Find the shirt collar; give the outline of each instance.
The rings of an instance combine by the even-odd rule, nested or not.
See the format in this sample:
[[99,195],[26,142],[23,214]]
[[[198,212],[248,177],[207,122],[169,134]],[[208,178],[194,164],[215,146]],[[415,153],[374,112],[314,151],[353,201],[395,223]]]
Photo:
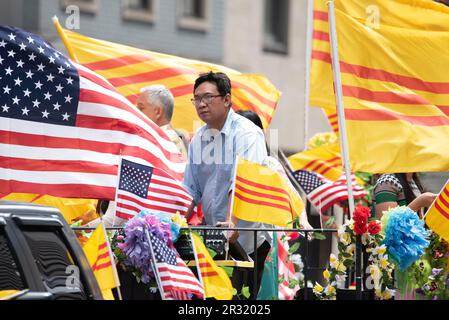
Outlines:
[[234,116],[235,112],[230,108],[228,113],[227,118],[223,126],[223,127],[220,132],[226,135],[227,137],[231,132],[231,127],[232,119]]
[[[230,108],[225,122],[220,132],[227,136],[231,134],[231,126],[233,118],[235,114],[235,112]],[[212,139],[212,130],[207,130],[210,129],[206,124],[203,131],[201,135],[206,141],[208,141]]]

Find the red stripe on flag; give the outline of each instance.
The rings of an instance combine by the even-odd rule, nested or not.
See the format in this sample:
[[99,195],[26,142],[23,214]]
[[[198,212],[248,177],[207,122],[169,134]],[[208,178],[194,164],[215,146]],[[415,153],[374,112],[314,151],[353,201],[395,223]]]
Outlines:
[[145,82],[158,81],[162,80],[166,78],[174,77],[179,76],[185,76],[190,75],[194,77],[200,73],[190,69],[178,67],[172,68],[165,68],[161,69],[132,75],[113,78],[109,78],[110,83],[114,86],[118,87],[129,84],[133,84]]
[[111,69],[129,65],[129,64],[133,64],[155,60],[148,55],[134,54],[131,55],[123,56],[121,57],[102,60],[97,62],[87,63],[82,65],[88,68],[95,71]]
[[283,189],[265,185],[255,182],[248,180],[240,176],[238,176],[236,177],[237,181],[247,184],[254,187],[271,191],[280,193],[286,195],[289,199],[290,197],[288,193],[288,192]]
[[288,205],[290,204],[289,199],[287,199],[283,197],[275,196],[270,194],[264,193],[259,192],[248,189],[244,187],[240,184],[237,181],[236,185],[236,189],[237,189],[251,195],[279,201],[283,202]]
[[316,40],[329,42],[330,41],[329,34],[328,32],[318,31],[319,30],[314,30],[313,33],[313,39]]
[[109,260],[108,262],[101,264],[93,266],[92,269],[94,272],[103,269],[107,268],[112,266],[111,262]]
[[[397,74],[381,69],[377,69],[359,65],[352,64],[342,61],[340,61],[341,72],[352,74],[360,78],[369,79],[394,83],[413,90],[416,90],[439,94],[449,94],[449,82],[432,82],[413,77]],[[313,50],[311,58],[329,63],[331,63],[331,57],[330,53],[317,50]]]
[[447,219],[449,219],[449,214],[445,212],[445,210],[439,205],[438,200],[435,204],[435,208],[437,209],[439,213]]
[[449,125],[449,120],[447,117],[439,116],[417,116],[403,115],[395,113],[390,111],[384,110],[369,110],[349,109],[345,109],[345,115],[347,120],[368,121],[392,121],[399,120],[406,121],[410,123],[415,125],[430,126],[440,126]]
[[202,278],[203,277],[209,277],[218,276],[218,273],[214,271],[205,272],[201,271]]
[[[43,194],[50,194],[57,197],[71,197],[93,199],[97,198],[100,194],[105,199],[114,199],[115,193],[115,187],[106,187],[89,184],[55,184],[37,183],[9,180],[0,180],[0,193],[29,193],[32,189],[34,193]],[[73,190],[78,190],[76,195]]]
[[250,199],[242,195],[236,191],[235,192],[235,196],[241,200],[246,202],[249,203],[258,205],[263,206],[271,207],[284,210],[290,213],[291,215],[291,211],[290,207],[283,206],[281,205],[263,201]]
[[314,20],[319,20],[326,21],[327,23],[328,19],[328,13],[326,11],[314,10],[313,15]]
[[42,160],[42,159],[30,161],[26,159],[10,157],[4,157],[0,156],[0,168],[7,168],[15,170],[36,171],[65,171],[69,166],[72,172],[89,173],[93,173],[113,175],[117,174],[117,166],[99,164],[94,162],[74,160],[75,161],[63,160]]

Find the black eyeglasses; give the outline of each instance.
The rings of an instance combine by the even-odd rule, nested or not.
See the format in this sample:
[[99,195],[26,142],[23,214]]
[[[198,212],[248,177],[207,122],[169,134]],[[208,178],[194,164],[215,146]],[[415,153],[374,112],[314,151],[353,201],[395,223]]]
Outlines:
[[212,102],[213,98],[220,97],[222,97],[222,95],[214,95],[206,94],[200,97],[195,97],[191,99],[192,104],[196,106],[201,104],[203,101],[205,104],[209,104]]

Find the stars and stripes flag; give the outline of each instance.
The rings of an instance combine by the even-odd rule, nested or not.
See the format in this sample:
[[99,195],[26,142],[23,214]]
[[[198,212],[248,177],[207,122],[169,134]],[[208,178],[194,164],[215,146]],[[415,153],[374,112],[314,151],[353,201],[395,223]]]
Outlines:
[[[306,170],[298,170],[294,172],[294,176],[297,181],[306,194],[309,201],[319,210],[323,213],[329,209],[333,205],[337,203],[348,199],[348,192],[346,182],[346,177],[343,175],[335,181],[331,181],[318,173]],[[357,185],[355,176],[352,173],[352,186],[354,199],[363,197],[368,195],[366,192],[361,186]]]
[[117,181],[117,173],[120,156],[126,156],[132,159],[138,159],[143,163],[154,167],[175,179],[181,180],[185,166],[180,154],[164,132],[121,95],[103,78],[85,67],[71,61],[38,36],[13,27],[0,26],[0,193],[23,192],[46,194],[62,197],[91,198],[114,200]]
[[186,192],[181,183],[177,181],[161,170],[157,168],[140,164],[124,159],[122,159],[119,174],[119,181],[117,189],[116,208],[116,215],[123,219],[129,219],[136,215],[143,210],[155,213],[161,212],[174,214],[178,211],[184,215],[192,202],[192,197]]
[[166,243],[164,242],[151,232],[145,232],[151,243],[150,249],[156,268],[159,289],[161,293],[161,297],[166,300],[190,300],[194,294],[200,299],[204,298],[204,290],[202,285],[189,268],[188,268],[175,249],[168,247]]

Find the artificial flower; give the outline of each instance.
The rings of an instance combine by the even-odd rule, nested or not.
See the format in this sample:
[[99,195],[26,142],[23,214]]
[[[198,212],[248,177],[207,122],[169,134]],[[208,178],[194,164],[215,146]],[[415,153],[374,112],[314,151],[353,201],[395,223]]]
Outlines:
[[313,288],[313,292],[315,293],[319,293],[323,292],[324,288],[317,282],[315,282],[315,286]]
[[329,295],[334,295],[336,292],[336,288],[334,286],[330,285],[328,285],[327,287],[326,285],[325,293]]
[[424,251],[430,243],[428,239],[430,232],[424,228],[424,223],[418,216],[418,215],[409,208],[405,206],[400,206],[389,210],[386,214],[389,216],[386,225],[382,227],[385,231],[385,237],[383,242],[388,248],[389,255],[398,266],[400,270],[405,270],[423,255]]
[[368,225],[368,230],[369,234],[374,235],[379,233],[381,229],[380,223],[379,223],[376,221],[370,221]]
[[323,276],[327,281],[329,279],[330,275],[329,271],[327,269],[323,272]]

